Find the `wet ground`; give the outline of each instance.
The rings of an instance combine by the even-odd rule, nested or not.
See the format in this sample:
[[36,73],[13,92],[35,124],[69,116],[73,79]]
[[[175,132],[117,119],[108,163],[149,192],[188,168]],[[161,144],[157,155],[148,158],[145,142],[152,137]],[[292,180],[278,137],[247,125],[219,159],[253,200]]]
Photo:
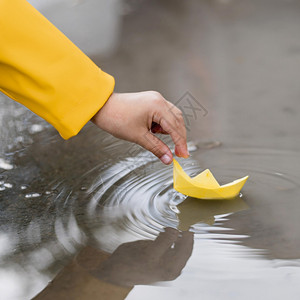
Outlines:
[[116,77],[118,91],[158,90],[168,99],[183,109],[188,130],[191,159],[179,160],[189,175],[195,175],[209,167],[220,182],[225,183],[246,175],[250,177],[240,196],[232,202],[220,201],[211,202],[187,198],[172,189],[172,166],[164,166],[154,157],[137,146],[116,139],[88,124],[77,137],[64,142],[51,126],[21,106],[1,95],[0,132],[0,299],[31,299],[44,290],[36,299],[183,299],[244,299],[299,299],[300,261],[300,151],[299,115],[300,41],[300,1],[269,0],[257,1],[236,0],[210,1],[141,1],[126,1],[119,19],[118,43],[111,56],[91,54],[92,58],[105,70]]

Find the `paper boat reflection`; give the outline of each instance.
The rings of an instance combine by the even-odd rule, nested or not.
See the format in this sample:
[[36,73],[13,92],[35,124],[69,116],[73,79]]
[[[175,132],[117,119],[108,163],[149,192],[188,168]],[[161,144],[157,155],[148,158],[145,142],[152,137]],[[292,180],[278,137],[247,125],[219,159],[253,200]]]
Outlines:
[[189,230],[190,227],[198,223],[205,223],[209,225],[214,225],[215,221],[215,216],[230,213],[234,213],[245,210],[249,209],[248,205],[238,196],[230,201],[225,200],[209,201],[201,200],[189,197],[182,202],[177,207],[180,212],[178,215],[179,224],[177,229],[183,231]]

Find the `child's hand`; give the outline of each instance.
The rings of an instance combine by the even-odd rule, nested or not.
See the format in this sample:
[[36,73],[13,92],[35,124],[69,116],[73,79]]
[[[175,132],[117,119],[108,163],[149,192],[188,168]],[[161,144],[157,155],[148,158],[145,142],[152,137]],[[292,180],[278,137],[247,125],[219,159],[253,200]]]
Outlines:
[[113,93],[105,104],[91,120],[100,128],[106,131],[116,137],[136,143],[148,150],[158,157],[164,163],[169,165],[172,161],[172,154],[168,146],[152,133],[157,133],[170,134],[175,146],[175,152],[178,157],[189,157],[186,141],[186,131],[181,111],[172,104],[166,100],[157,92],[147,91],[148,92],[130,93],[125,93],[121,94]]

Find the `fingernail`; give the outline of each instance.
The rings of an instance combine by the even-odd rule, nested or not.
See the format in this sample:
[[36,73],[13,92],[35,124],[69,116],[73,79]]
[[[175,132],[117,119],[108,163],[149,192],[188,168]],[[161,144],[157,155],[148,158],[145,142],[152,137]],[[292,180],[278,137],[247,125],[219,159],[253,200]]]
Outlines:
[[190,154],[188,150],[187,151],[187,155],[182,156],[183,158],[187,158],[190,157]]
[[172,161],[172,159],[169,155],[165,154],[159,159],[165,164],[170,164]]

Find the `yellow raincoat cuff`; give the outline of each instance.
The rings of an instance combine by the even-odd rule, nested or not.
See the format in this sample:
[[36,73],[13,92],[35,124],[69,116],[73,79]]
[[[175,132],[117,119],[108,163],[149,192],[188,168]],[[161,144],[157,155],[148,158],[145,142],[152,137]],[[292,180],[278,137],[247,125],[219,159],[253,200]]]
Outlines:
[[53,125],[59,132],[63,138],[67,139],[77,134],[81,129],[96,113],[105,103],[112,93],[114,88],[114,78],[101,70],[62,33],[25,0],[0,0],[0,90],[11,98],[21,103]]

